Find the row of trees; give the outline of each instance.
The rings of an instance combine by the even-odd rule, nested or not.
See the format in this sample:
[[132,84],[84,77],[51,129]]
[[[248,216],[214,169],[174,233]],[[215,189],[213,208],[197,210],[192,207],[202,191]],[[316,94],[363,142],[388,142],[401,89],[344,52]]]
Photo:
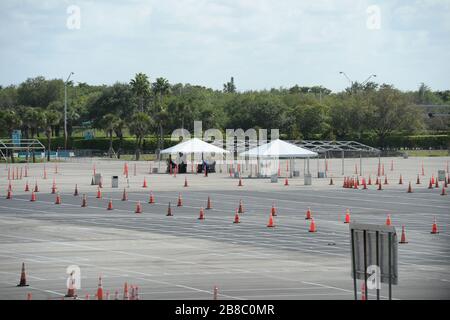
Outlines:
[[[290,139],[359,139],[368,134],[376,135],[380,146],[384,145],[385,138],[393,134],[408,134],[416,132],[448,130],[449,126],[448,117],[428,122],[427,114],[417,105],[438,104],[450,104],[450,91],[432,91],[422,83],[417,91],[403,92],[390,85],[370,82],[363,86],[357,83],[337,94],[321,86],[306,87],[296,85],[292,87],[258,91],[238,92],[233,78],[224,84],[222,91],[189,84],[170,84],[167,79],[158,78],[153,82],[144,73],[139,73],[128,83],[118,83],[108,86],[93,86],[86,83],[68,83],[68,136],[72,136],[75,127],[92,127],[104,130],[111,140],[110,152],[114,136],[121,140],[128,134],[136,137],[136,155],[138,159],[145,135],[152,134],[158,136],[158,148],[164,148],[164,135],[179,127],[193,130],[193,120],[202,120],[204,129],[213,128],[223,129],[228,128],[278,128],[283,136]],[[28,79],[19,85],[0,88],[0,134],[10,136],[14,129],[21,129],[25,138],[31,138],[44,133],[51,148],[51,137],[63,135],[64,82],[60,79],[47,80],[42,77]]]

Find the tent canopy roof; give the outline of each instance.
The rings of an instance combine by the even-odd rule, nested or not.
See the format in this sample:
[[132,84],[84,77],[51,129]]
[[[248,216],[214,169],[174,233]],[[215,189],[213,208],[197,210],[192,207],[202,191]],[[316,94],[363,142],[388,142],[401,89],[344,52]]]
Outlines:
[[182,153],[217,153],[221,154],[230,152],[226,150],[221,148],[220,148],[209,143],[203,141],[197,138],[193,138],[161,151],[161,154]]
[[290,143],[288,143],[279,139],[274,140],[269,143],[253,148],[247,151],[243,152],[239,154],[240,156],[259,157],[282,157],[299,158],[303,158],[314,157],[318,155],[317,153],[304,148],[299,147]]

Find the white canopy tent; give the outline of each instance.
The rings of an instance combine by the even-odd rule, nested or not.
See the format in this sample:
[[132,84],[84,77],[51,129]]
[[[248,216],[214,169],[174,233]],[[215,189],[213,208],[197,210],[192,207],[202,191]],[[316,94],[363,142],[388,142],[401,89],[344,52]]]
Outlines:
[[163,150],[159,153],[163,154],[167,154],[186,153],[186,154],[193,153],[197,154],[202,153],[213,153],[224,154],[230,152],[226,150],[203,141],[197,138],[193,138],[166,149]]
[[[255,157],[259,159],[276,158],[286,158],[290,159],[299,158],[307,158],[307,168],[304,170],[309,173],[309,158],[318,156],[318,153],[309,150],[281,140],[277,139],[269,143],[256,147],[244,152],[240,153],[239,156],[248,157]],[[290,166],[290,176],[292,176],[292,163]]]
[[304,148],[302,148],[290,143],[288,143],[279,139],[275,140],[271,142],[254,148],[239,154],[240,156],[259,157],[270,157],[293,158],[307,158],[314,157],[318,155],[317,153]]
[[162,154],[177,154],[181,153],[185,155],[190,154],[190,155],[194,154],[201,154],[203,160],[203,154],[212,154],[210,153],[219,154],[226,154],[230,152],[228,151],[209,143],[205,142],[197,138],[193,138],[186,141],[184,141],[176,145],[169,148],[165,149],[160,152]]

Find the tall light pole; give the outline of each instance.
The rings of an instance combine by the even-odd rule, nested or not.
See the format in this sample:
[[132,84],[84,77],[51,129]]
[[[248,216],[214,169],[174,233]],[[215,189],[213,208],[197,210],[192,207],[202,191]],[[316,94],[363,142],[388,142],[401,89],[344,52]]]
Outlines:
[[373,77],[377,77],[377,75],[375,74],[371,74],[361,85],[363,86],[364,85]]
[[[341,74],[349,81],[351,86],[350,89],[351,87],[351,92],[353,92],[353,86],[355,82],[354,82],[349,78],[345,72],[341,71],[338,73]],[[378,75],[374,74],[371,74],[365,81],[361,83],[361,86],[365,85],[372,77],[376,77]]]
[[67,127],[67,84],[70,78],[74,73],[75,72],[71,72],[68,77],[64,84],[65,95],[64,110],[64,145],[66,151],[67,149],[67,140],[68,136]]

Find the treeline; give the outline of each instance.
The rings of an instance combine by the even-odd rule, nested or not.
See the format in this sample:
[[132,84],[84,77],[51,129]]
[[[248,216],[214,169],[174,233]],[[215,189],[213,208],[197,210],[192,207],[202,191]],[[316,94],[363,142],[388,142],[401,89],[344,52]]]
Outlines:
[[[450,105],[450,91],[433,91],[422,83],[416,91],[402,92],[391,85],[369,82],[364,85],[357,83],[341,92],[335,93],[321,86],[308,87],[300,86],[267,90],[238,92],[233,78],[223,86],[223,91],[190,84],[170,84],[167,79],[159,78],[152,82],[147,75],[139,73],[127,83],[116,83],[110,86],[93,86],[86,83],[67,82],[68,102],[68,136],[70,142],[76,128],[96,128],[104,131],[110,140],[110,148],[121,148],[121,141],[130,136],[134,137],[137,158],[147,135],[157,136],[157,148],[164,148],[164,136],[178,128],[185,128],[193,132],[193,120],[202,120],[204,129],[248,128],[278,128],[284,139],[318,139],[370,141],[377,147],[386,147],[391,138],[427,134],[447,135],[450,125],[450,117],[432,117],[422,105]],[[42,77],[28,79],[19,85],[0,88],[0,135],[10,137],[13,130],[20,129],[24,138],[45,137],[50,145],[52,137],[63,136],[64,104],[64,81],[60,79],[48,80]]]

